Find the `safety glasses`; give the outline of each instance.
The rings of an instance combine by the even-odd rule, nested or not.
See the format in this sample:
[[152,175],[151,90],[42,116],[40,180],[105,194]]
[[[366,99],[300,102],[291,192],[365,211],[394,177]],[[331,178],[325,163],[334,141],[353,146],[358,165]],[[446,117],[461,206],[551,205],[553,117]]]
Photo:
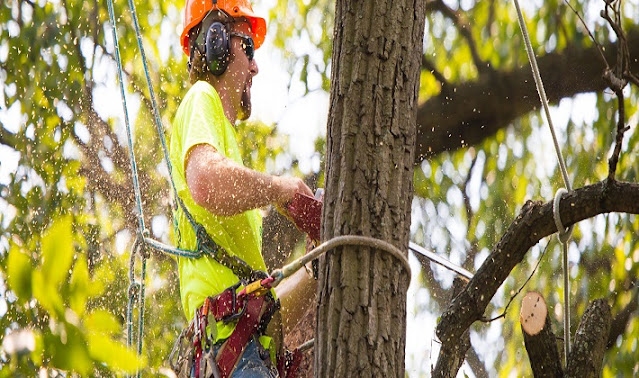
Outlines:
[[231,35],[237,37],[241,39],[241,46],[245,53],[249,61],[253,60],[254,56],[254,43],[253,39],[249,36],[239,33],[232,32]]

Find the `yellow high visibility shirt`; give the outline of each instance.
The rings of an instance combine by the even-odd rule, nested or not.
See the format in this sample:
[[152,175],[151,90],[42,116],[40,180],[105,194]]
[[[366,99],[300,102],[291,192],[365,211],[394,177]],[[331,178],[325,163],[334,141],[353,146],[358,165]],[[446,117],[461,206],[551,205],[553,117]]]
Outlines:
[[[217,151],[238,164],[242,162],[235,129],[225,117],[219,95],[211,85],[204,81],[199,81],[192,86],[179,106],[173,122],[170,146],[170,159],[173,166],[173,176],[178,194],[195,220],[203,226],[215,242],[230,254],[237,256],[248,263],[254,269],[267,271],[261,252],[262,236],[262,219],[259,210],[252,210],[228,217],[214,215],[194,202],[186,183],[185,172],[186,159],[191,148],[199,144],[208,144],[214,147]],[[231,271],[208,256],[197,258],[178,258],[181,301],[187,319],[192,319],[197,308],[202,305],[206,296],[212,296],[237,283],[239,279]],[[177,222],[176,245],[181,248],[195,250],[197,245],[196,237],[191,225],[182,210],[178,209],[174,215]],[[233,332],[234,324],[225,324],[218,322],[216,340],[227,338]]]

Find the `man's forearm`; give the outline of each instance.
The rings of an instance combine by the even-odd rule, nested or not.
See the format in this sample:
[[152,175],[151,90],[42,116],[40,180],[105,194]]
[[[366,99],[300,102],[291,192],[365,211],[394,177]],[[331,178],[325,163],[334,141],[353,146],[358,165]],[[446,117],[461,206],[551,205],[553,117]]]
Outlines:
[[198,145],[193,148],[188,159],[186,170],[187,185],[196,203],[214,214],[228,216],[237,214],[244,211],[265,206],[278,200],[277,177],[264,174],[244,167],[221,155],[211,145]]
[[201,144],[193,147],[188,156],[185,169],[187,185],[195,202],[215,215],[231,216],[252,209],[263,207],[269,204],[276,204],[283,206],[291,200],[296,193],[301,193],[312,196],[312,191],[300,178],[271,176],[247,168],[225,157],[217,152],[215,148],[207,144]]

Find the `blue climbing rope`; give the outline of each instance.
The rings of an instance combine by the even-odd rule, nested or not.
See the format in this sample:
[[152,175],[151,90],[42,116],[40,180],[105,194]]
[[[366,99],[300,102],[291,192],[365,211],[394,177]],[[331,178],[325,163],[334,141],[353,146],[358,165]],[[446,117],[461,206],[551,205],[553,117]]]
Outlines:
[[[130,127],[129,116],[124,87],[123,73],[119,48],[117,32],[115,24],[115,19],[112,0],[108,0],[108,8],[112,26],[112,31],[114,42],[114,47],[118,69],[119,79],[119,84],[124,115],[124,119],[126,128],[129,151],[133,152],[133,144],[132,135]],[[137,214],[140,230],[144,230],[146,229],[144,221],[140,189],[135,156],[131,152],[130,156],[131,168],[137,210]]]
[[[132,248],[129,271],[129,281],[127,309],[127,346],[131,347],[133,343],[133,314],[136,301],[138,302],[139,310],[137,341],[137,353],[138,357],[142,355],[143,344],[146,270],[147,257],[146,244],[163,252],[183,257],[191,257],[196,258],[202,256],[200,251],[189,251],[172,248],[149,238],[148,231],[145,226],[136,160],[133,150],[133,141],[124,87],[123,72],[119,47],[113,4],[112,0],[108,0],[108,8],[112,29],[118,73],[121,98],[123,108],[131,168],[131,172],[136,203],[136,211],[139,227],[139,234]],[[147,65],[144,58],[144,65],[157,123],[161,121],[158,114],[154,93],[150,84]],[[163,134],[159,128],[160,137],[170,175],[173,171],[168,157],[168,152]],[[136,255],[141,256],[141,270],[139,283],[135,277],[135,263]],[[179,200],[175,186],[171,175],[171,183],[177,200]],[[137,24],[137,18],[135,18],[139,45],[142,47]],[[190,222],[195,223],[191,216],[185,211]],[[136,377],[140,377],[139,368],[136,372]],[[143,48],[141,55],[145,58]],[[184,210],[184,205],[180,203]]]
[[[112,25],[112,29],[116,59],[118,67],[119,80],[119,84],[124,115],[128,146],[130,151],[131,173],[133,182],[140,236],[146,233],[143,212],[136,161],[133,153],[133,140],[130,125],[128,110],[124,88],[123,73],[120,54],[114,13],[112,0],[108,0],[108,9]],[[142,351],[142,337],[144,306],[144,288],[146,261],[146,257],[142,251],[142,275],[140,283],[136,282],[134,274],[134,267],[135,257],[140,248],[145,248],[139,242],[139,236],[132,250],[130,264],[130,283],[128,291],[127,318],[127,346],[131,347],[133,343],[133,316],[134,304],[136,297],[140,299],[139,323],[137,328],[139,329],[137,354],[140,356]],[[135,375],[140,376],[139,368]]]
[[154,115],[156,128],[161,142],[165,163],[166,163],[175,199],[185,214],[194,229],[197,227],[197,223],[188,211],[178,194],[172,174],[173,170],[164,134],[164,129],[160,114],[159,113],[156,99],[151,81],[145,52],[142,41],[142,37],[137,16],[135,5],[133,0],[128,0],[128,2],[131,12],[137,39],[137,43],[140,51],[147,84],[151,101],[152,108]]

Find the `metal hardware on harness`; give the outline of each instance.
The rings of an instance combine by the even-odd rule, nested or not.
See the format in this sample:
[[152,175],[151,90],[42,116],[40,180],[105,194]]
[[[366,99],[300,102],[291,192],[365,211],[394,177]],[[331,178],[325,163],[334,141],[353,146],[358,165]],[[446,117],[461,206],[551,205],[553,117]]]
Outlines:
[[[241,281],[213,297],[207,297],[202,305],[196,310],[194,318],[181,333],[173,347],[169,358],[169,362],[174,371],[181,374],[186,368],[190,370],[187,375],[198,377],[205,372],[217,372],[220,377],[228,377],[232,371],[245,346],[255,334],[262,334],[274,313],[279,307],[279,301],[275,301],[268,290],[264,291],[258,289],[247,293],[245,283]],[[215,323],[220,321],[227,322],[237,321],[234,332],[221,345],[217,346],[214,354],[212,342],[216,339],[215,335],[209,335],[208,331],[215,332]],[[268,282],[273,279],[264,272],[256,271],[256,283]],[[245,285],[244,289],[238,293],[239,285]],[[260,280],[258,277],[265,277]]]

